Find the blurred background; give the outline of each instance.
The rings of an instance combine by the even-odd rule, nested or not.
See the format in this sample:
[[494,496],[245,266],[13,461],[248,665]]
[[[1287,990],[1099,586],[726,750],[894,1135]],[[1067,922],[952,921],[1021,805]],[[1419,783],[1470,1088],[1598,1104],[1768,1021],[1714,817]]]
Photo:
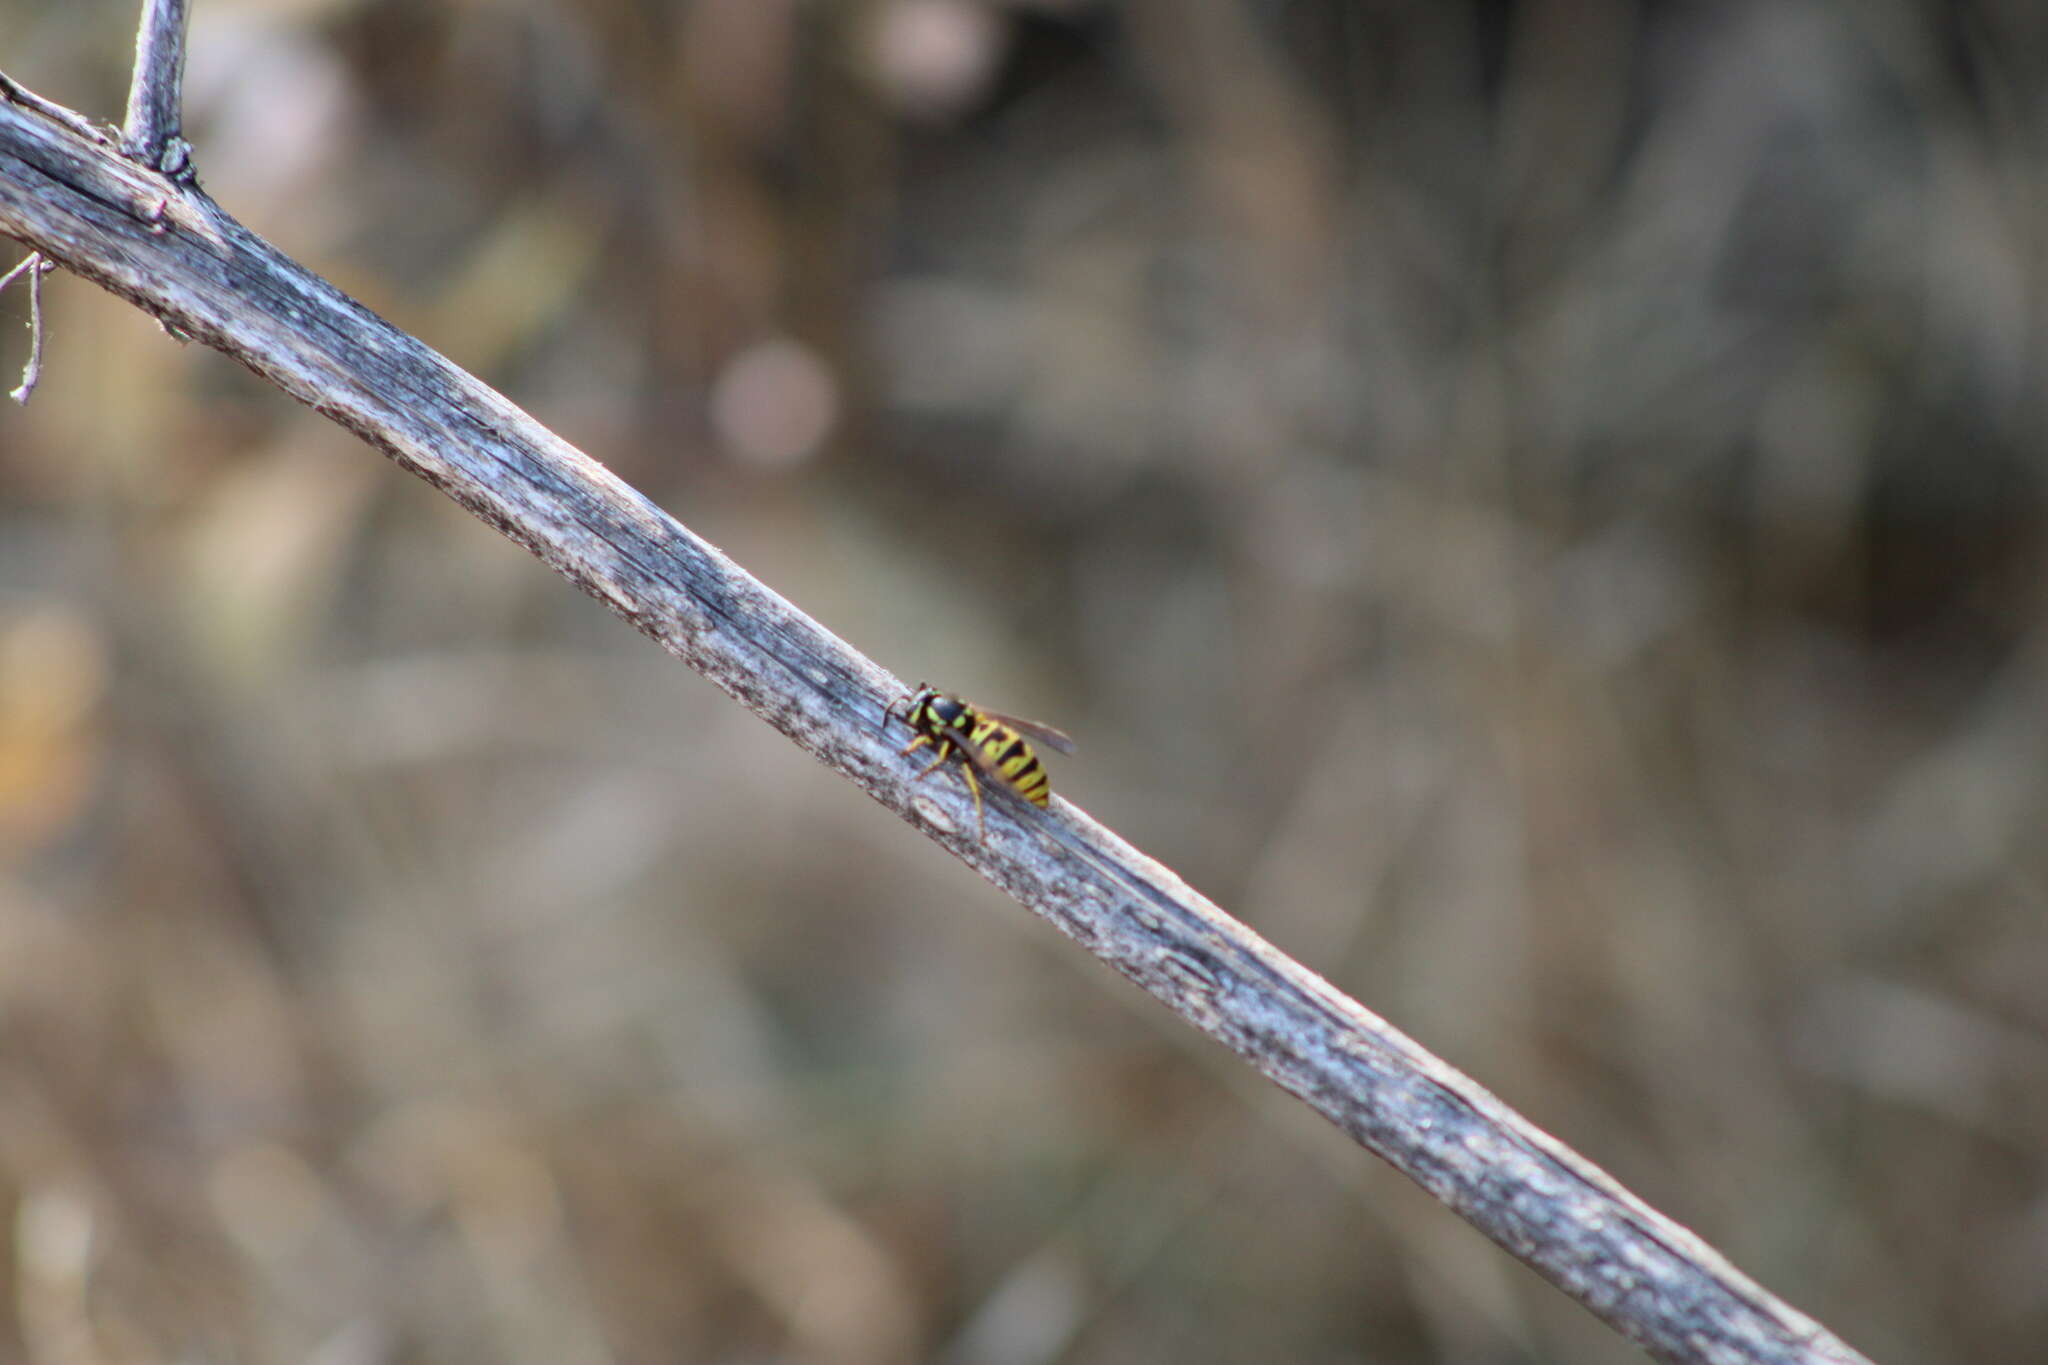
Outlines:
[[[2048,11],[2025,0],[689,0],[199,0],[187,127],[206,188],[257,231],[505,391],[881,663],[1078,736],[1054,785],[1879,1360],[2018,1361],[2048,1336],[2048,634],[2043,583]],[[1452,1217],[430,489],[233,366],[76,280],[52,276],[43,386],[0,424],[0,1358],[45,1362],[1621,1362],[1640,1355]],[[136,4],[0,0],[6,73],[97,117],[121,113]],[[0,366],[12,386],[28,342],[21,290],[0,297]]]

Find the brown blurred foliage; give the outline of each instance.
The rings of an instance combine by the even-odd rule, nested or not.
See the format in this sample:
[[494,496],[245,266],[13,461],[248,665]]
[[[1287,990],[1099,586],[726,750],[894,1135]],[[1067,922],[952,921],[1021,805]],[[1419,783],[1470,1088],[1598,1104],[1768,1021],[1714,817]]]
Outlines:
[[[1880,1359],[2018,1361],[2048,1336],[2048,604],[2042,591],[2048,11],[2018,1],[1276,0],[199,0],[188,127],[207,188],[259,231],[510,394],[896,671],[1074,731],[1055,784]],[[0,1359],[68,1361],[1626,1361],[1636,1353],[1280,1094],[1270,1091],[436,495],[225,362],[59,274],[43,389],[0,417],[0,1253]],[[121,109],[135,5],[3,0],[8,74],[95,115]],[[0,297],[0,367],[21,363],[25,300]]]

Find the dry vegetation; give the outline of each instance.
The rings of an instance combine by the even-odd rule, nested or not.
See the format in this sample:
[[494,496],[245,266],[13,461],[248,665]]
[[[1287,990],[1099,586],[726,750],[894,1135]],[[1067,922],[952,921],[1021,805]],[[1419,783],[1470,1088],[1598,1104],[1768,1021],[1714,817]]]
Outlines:
[[[1746,1270],[1880,1360],[2022,1360],[2048,1330],[2048,597],[2042,592],[2048,12],[2019,0],[1497,3],[1404,0],[197,2],[187,120],[206,187],[245,222],[509,393],[877,659],[1080,736],[1057,787],[1710,1239]],[[115,301],[55,276],[44,387],[0,420],[0,1196],[0,1359],[73,1360],[1069,1362],[1637,1360],[1634,1351],[1277,1092],[1266,1089],[536,565],[326,424]],[[0,68],[76,108],[119,113],[135,6],[0,0]],[[24,300],[8,293],[0,362],[20,363]]]

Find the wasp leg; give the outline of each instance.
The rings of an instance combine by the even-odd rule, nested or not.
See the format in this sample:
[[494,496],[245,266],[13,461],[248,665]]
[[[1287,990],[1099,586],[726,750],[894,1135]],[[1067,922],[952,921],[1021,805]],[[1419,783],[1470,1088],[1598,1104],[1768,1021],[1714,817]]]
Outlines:
[[913,780],[919,780],[937,769],[958,752],[962,760],[962,770],[976,805],[978,827],[984,840],[986,836],[985,817],[982,798],[973,765],[968,759],[968,751],[957,747],[949,737],[934,741],[930,736],[920,735],[901,752],[907,754],[922,744],[932,743],[937,751],[933,761],[920,771]]
[[[935,756],[930,764],[920,771],[913,780],[921,779],[945,763],[954,754],[951,742],[942,740],[935,743]],[[901,752],[908,754],[920,744],[933,742],[927,737],[921,736],[918,740]]]
[[973,797],[977,815],[977,824],[980,837],[986,843],[986,832],[985,817],[982,797],[974,770],[974,765],[970,762],[965,762],[962,769]]

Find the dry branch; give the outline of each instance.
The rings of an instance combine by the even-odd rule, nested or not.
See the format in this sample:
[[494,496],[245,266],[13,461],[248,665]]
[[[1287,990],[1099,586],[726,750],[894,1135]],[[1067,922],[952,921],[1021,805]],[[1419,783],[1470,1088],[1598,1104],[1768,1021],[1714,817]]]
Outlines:
[[123,154],[178,179],[188,175],[190,148],[181,135],[182,96],[187,18],[187,0],[145,0],[142,20],[138,28],[136,58],[122,134]]
[[1863,1358],[1733,1269],[1705,1243],[1227,915],[1065,801],[1044,812],[991,800],[984,842],[963,786],[911,783],[917,767],[875,723],[898,682],[512,403],[261,241],[190,185],[121,156],[113,138],[8,84],[0,87],[0,230],[235,360],[359,435],[531,552],[1073,939],[1292,1092],[1659,1359],[1676,1362],[1854,1362]]

